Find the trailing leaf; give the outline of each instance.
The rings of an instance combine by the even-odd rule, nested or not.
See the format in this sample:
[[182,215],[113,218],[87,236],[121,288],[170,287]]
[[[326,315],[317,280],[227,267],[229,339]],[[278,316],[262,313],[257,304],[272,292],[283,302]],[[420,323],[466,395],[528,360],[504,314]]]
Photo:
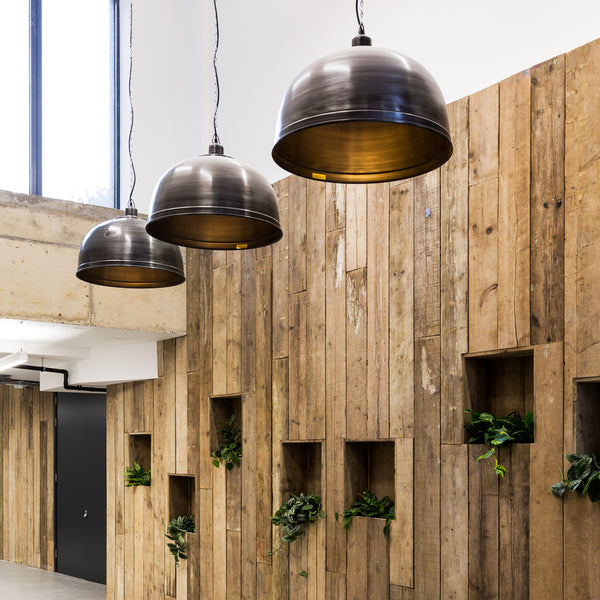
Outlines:
[[[391,521],[395,519],[395,505],[388,496],[378,499],[376,495],[372,493],[368,489],[360,493],[356,501],[352,502],[350,509],[345,509],[341,516],[343,517],[343,525],[346,531],[348,531],[353,517],[357,516],[379,518],[385,519],[383,530],[384,535],[388,535]],[[339,513],[335,513],[336,522],[340,517]]]
[[561,470],[562,480],[551,487],[552,493],[558,497],[562,497],[567,489],[573,492],[577,492],[584,497],[588,497],[590,501],[595,502],[600,500],[600,466],[596,460],[595,457],[583,454],[569,454],[565,456],[571,465],[565,477]]
[[174,519],[169,522],[165,536],[173,542],[167,543],[169,550],[174,557],[176,567],[178,567],[180,559],[187,559],[186,543],[184,533],[195,533],[195,524],[194,515],[190,516],[180,516]]
[[284,502],[271,519],[271,521],[274,525],[282,527],[284,535],[281,539],[282,544],[275,550],[268,553],[270,555],[281,550],[283,543],[290,543],[296,540],[303,532],[304,526],[326,516],[321,507],[321,497],[315,494],[309,495],[300,494],[291,494],[289,500]]
[[222,421],[218,431],[221,442],[220,448],[216,450],[212,453],[213,461],[213,465],[218,468],[222,462],[228,471],[232,470],[234,465],[239,466],[242,453],[242,446],[240,440],[240,435],[241,431],[235,424],[235,415],[231,415],[228,421]]
[[529,410],[523,418],[517,410],[504,417],[495,417],[490,413],[485,412],[479,413],[473,412],[469,409],[464,410],[471,415],[471,422],[465,424],[465,428],[470,435],[469,443],[489,445],[490,449],[485,453],[478,457],[477,462],[494,456],[494,471],[499,476],[504,477],[506,470],[504,466],[498,463],[496,452],[496,447],[515,443],[533,443],[533,412]]
[[134,462],[132,467],[126,467],[126,471],[124,474],[124,478],[126,483],[126,487],[139,486],[150,486],[151,482],[151,473],[150,469],[143,469],[138,463]]

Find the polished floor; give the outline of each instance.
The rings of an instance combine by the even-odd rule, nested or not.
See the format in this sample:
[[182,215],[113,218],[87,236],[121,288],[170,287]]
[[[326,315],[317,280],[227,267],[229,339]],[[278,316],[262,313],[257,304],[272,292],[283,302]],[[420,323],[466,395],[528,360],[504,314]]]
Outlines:
[[57,573],[42,570],[0,560],[0,600],[16,599],[23,600],[106,600],[106,586]]

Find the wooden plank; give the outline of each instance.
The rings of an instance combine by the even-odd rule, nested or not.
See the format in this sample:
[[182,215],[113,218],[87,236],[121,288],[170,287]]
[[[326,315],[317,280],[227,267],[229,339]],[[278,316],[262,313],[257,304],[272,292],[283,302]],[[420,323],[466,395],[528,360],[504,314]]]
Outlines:
[[242,339],[241,333],[242,327],[242,254],[237,251],[229,251],[227,255],[226,280],[226,296],[220,300],[226,306],[226,393],[232,394],[241,392],[241,357]]
[[469,96],[470,105],[469,112],[469,181],[471,186],[496,179],[498,175],[499,145],[498,139],[499,119],[499,84],[495,84]]
[[[137,486],[128,490],[128,495],[132,496],[133,504],[133,519],[130,524],[129,536],[133,541],[133,550],[132,555],[133,561],[131,578],[132,580],[131,598],[138,599],[144,599],[144,580],[146,576],[144,561],[144,546],[146,507],[146,486]],[[151,517],[151,513],[148,513],[148,517]]]
[[441,168],[441,279],[440,283],[441,305],[441,367],[443,375],[441,382],[441,443],[463,443],[464,402],[462,354],[468,352],[468,259],[469,255],[468,236],[469,229],[468,222],[469,199],[468,172],[469,150],[468,146],[469,116],[469,101],[467,97],[450,104],[448,108],[451,135],[454,147],[453,157]]
[[469,351],[474,352],[498,348],[498,182],[496,178],[470,187],[469,209]]
[[475,444],[469,446],[469,497],[468,512],[469,534],[469,596],[469,600],[486,600],[492,598],[498,598],[498,549],[498,477],[490,466],[485,462],[476,462],[477,457],[487,451],[487,446]]
[[257,429],[257,410],[255,393],[250,392],[243,395],[242,400],[242,407],[243,421],[242,430],[243,458],[241,463],[242,471],[242,545],[241,549],[242,555],[242,599],[253,599],[256,595],[257,575],[257,508],[256,487],[257,453],[255,443],[258,434]]
[[347,187],[346,200],[346,259],[347,271],[350,272],[367,266],[367,185],[353,185],[349,184]]
[[390,550],[388,540],[382,531],[384,521],[381,519],[367,519],[367,537],[366,542],[368,566],[367,579],[368,589],[367,598],[389,599],[390,563]]
[[[326,479],[325,512],[332,516],[339,508],[339,499],[338,494],[344,491],[344,449],[343,440],[346,436],[346,339],[345,238],[344,229],[337,229],[327,234],[326,265],[326,353],[325,357],[326,379],[325,391],[326,405],[326,423],[327,441],[325,445],[326,457]],[[346,573],[346,536],[344,530],[332,519],[327,519],[327,570],[339,573]]]
[[307,276],[307,180],[293,175],[289,180],[289,192],[288,215],[289,223],[294,224],[289,229],[289,245],[288,249],[289,257],[289,278],[288,283],[290,295],[306,290]]
[[144,524],[143,541],[143,566],[144,570],[143,581],[143,596],[144,600],[152,600],[153,596],[153,578],[149,575],[155,568],[154,557],[155,527],[162,530],[158,523],[155,523],[154,517],[152,486],[148,487],[144,487],[142,492],[143,498]]
[[188,416],[187,412],[188,408],[187,389],[187,362],[188,358],[187,343],[187,336],[176,338],[175,345],[175,393],[174,397],[175,405],[175,426],[177,434],[175,438],[175,470],[179,473],[187,473],[188,461]]
[[[130,598],[134,598],[136,594],[136,583],[135,579],[136,571],[136,555],[137,539],[141,534],[143,527],[143,516],[140,522],[136,513],[137,503],[135,493],[136,488],[125,488],[124,501],[124,534],[123,539],[124,553],[123,557],[124,565],[124,585],[125,597]],[[125,414],[128,412],[126,406]],[[126,441],[128,437],[125,433]],[[124,460],[125,465],[128,461]]]
[[231,471],[227,472],[226,493],[226,505],[227,509],[226,522],[226,527],[228,531],[241,531],[241,496],[242,492],[241,479],[241,468],[236,467]]
[[307,307],[307,296],[305,292],[290,296],[289,346],[290,350],[289,365],[289,439],[307,439],[307,402],[306,379],[307,346],[306,329]]
[[[561,342],[537,347],[534,356],[534,378],[535,410],[534,414],[535,442],[531,445],[530,464],[529,572],[530,590],[530,598],[538,598],[555,596],[562,597],[563,581],[563,503],[546,492],[560,477],[557,467],[562,466],[564,460],[563,437],[563,407],[561,402],[563,393],[563,355]],[[570,535],[579,536],[573,531]]]
[[252,250],[245,250],[242,255],[242,323],[241,334],[243,342],[242,349],[242,371],[241,376],[242,392],[256,391],[256,306],[257,298],[256,265],[256,252]]
[[155,567],[152,571],[153,579],[153,597],[162,597],[165,593],[164,579],[166,542],[164,536],[168,524],[167,503],[167,490],[168,480],[166,476],[168,469],[164,463],[164,456],[167,451],[168,435],[165,426],[165,414],[164,383],[163,378],[160,377],[154,381],[154,413],[153,418],[154,426],[152,444],[152,503],[154,512],[155,530],[155,536],[153,545],[154,553],[153,562]]
[[347,436],[351,439],[365,439],[368,435],[367,412],[365,401],[367,394],[367,271],[363,268],[348,273],[346,281],[346,292],[347,296],[346,305],[346,321],[347,381],[347,398],[346,402]]
[[416,340],[415,345],[415,424],[414,457],[415,462],[414,491],[415,505],[414,509],[415,533],[415,593],[418,598],[438,598],[440,594],[440,340],[438,336]]
[[346,227],[346,197],[347,185],[339,183],[327,183],[325,193],[326,217],[326,231],[329,232]]
[[217,395],[221,395],[227,393],[227,303],[226,299],[227,291],[227,267],[224,266],[213,269],[213,288],[212,286],[213,296],[212,353],[212,394]]
[[368,246],[367,251],[367,298],[368,302],[367,321],[367,344],[368,348],[367,369],[367,391],[368,405],[367,428],[369,437],[389,437],[389,422],[390,418],[389,399],[389,216],[390,210],[389,183],[367,185],[368,208],[367,231]]
[[541,344],[563,340],[564,334],[564,264],[565,202],[565,56],[561,55],[534,67],[531,73],[531,113],[532,117],[531,185],[531,344]]
[[212,538],[213,530],[212,522],[213,500],[213,493],[212,489],[199,489],[200,508],[199,519],[199,526],[197,530],[199,534],[200,558],[199,562],[200,566],[200,579],[199,598],[211,598],[213,586],[213,562],[215,558],[213,555],[213,542]]
[[408,588],[394,585],[390,585],[390,600],[413,600],[415,597],[413,588]]
[[467,445],[441,445],[441,452],[441,561],[441,597],[450,600],[460,600],[468,598],[469,556],[469,525],[464,513],[464,507],[468,506],[469,485],[468,481],[469,471],[469,454]]
[[305,439],[323,439],[325,435],[325,356],[326,334],[325,330],[326,314],[326,280],[325,273],[326,251],[325,223],[326,219],[326,183],[309,180],[307,186],[307,284],[306,307],[306,428],[301,426]]
[[227,583],[226,596],[227,600],[237,600],[242,597],[241,582],[241,537],[242,535],[240,531],[233,531],[227,530],[227,553],[226,562],[223,561],[227,568]]
[[530,475],[529,460],[530,444],[515,444],[502,449],[501,455],[507,470],[504,480],[498,484],[499,496],[499,545],[498,558],[500,567],[499,572],[498,593],[500,598],[529,598],[529,545],[530,521],[529,500],[530,492],[529,479]]
[[[256,281],[257,297],[255,310],[256,332],[256,354],[255,358],[256,380],[256,435],[254,439],[256,463],[256,562],[271,565],[271,560],[267,553],[272,547],[270,515],[272,514],[272,404],[272,362],[271,358],[272,338],[272,257],[268,256],[256,262]],[[269,582],[264,580],[265,586]]]
[[395,498],[395,519],[390,525],[389,543],[390,565],[389,583],[413,588],[414,584],[414,457],[414,438],[403,438],[395,441],[395,471],[394,476]]
[[272,581],[273,577],[271,565],[258,563],[257,566],[257,600],[271,600],[272,596]]
[[390,187],[389,264],[389,372],[390,436],[412,436],[414,427],[414,309],[413,301],[414,271],[414,206],[413,181],[410,179]]
[[308,577],[304,577],[300,575],[301,571],[307,571],[308,567],[308,537],[306,532],[289,545],[289,598],[296,600],[308,600]]
[[347,535],[347,600],[362,600],[368,597],[368,560],[365,560],[365,551],[367,547],[367,535],[368,519],[357,517],[353,519]]
[[416,338],[439,335],[440,331],[440,209],[440,171],[436,170],[414,179],[414,197],[415,201],[414,214],[414,334]]
[[332,572],[327,569],[326,576],[326,598],[346,600],[346,575],[342,573]]
[[211,597],[215,600],[224,600],[227,596],[227,535],[226,472],[225,468],[213,468],[212,475],[213,483],[212,487],[213,493],[212,520],[212,536],[213,576],[212,580],[213,584]]
[[289,245],[289,210],[288,206],[289,196],[289,185],[290,177],[276,183],[276,192],[279,198],[280,223],[283,230],[283,238],[273,246],[273,289],[272,293],[273,313],[273,359],[282,358],[288,356],[289,316],[289,295],[288,291],[289,271],[288,259]]
[[499,197],[498,202],[498,346],[502,348],[530,345],[530,305],[529,301],[530,285],[530,159],[531,117],[530,73],[526,70],[500,82],[499,164],[498,169]]

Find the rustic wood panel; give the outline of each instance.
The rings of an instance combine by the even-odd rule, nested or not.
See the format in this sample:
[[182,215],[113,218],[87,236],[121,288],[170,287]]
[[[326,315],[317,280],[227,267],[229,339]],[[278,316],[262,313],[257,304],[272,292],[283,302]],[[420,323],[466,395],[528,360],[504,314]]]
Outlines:
[[462,430],[464,403],[462,354],[468,351],[468,230],[469,204],[468,158],[469,104],[468,97],[449,105],[450,130],[454,144],[454,155],[441,169],[440,175],[441,181],[441,240],[441,279],[440,283],[441,305],[440,327],[442,372],[444,376],[441,381],[441,443],[461,443],[463,439]]

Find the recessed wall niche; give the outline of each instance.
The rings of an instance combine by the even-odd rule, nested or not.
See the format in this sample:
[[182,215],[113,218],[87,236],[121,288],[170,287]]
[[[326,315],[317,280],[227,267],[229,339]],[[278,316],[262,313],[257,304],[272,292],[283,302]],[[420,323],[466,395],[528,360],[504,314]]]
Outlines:
[[[495,417],[505,416],[516,410],[523,416],[529,411],[534,411],[533,369],[534,365],[533,349],[528,349],[478,356],[465,356],[465,367],[469,407],[475,412],[491,412]],[[465,431],[465,442],[469,439]]]
[[576,417],[575,419],[576,429],[576,453],[592,455],[600,458],[600,378],[592,380],[578,381],[575,382],[576,401],[575,406]]
[[239,395],[229,395],[225,396],[211,396],[210,401],[210,445],[211,453],[219,448],[221,442],[218,430],[222,426],[224,422],[228,422],[231,416],[235,415],[235,423],[238,428],[242,429],[242,397]]
[[147,433],[128,433],[129,449],[129,466],[132,466],[134,462],[138,463],[143,469],[151,469],[151,459],[152,455],[151,448],[151,434]]
[[357,499],[358,495],[367,488],[379,498],[387,496],[395,502],[395,447],[393,439],[382,441],[345,441],[345,493],[344,506],[349,507],[351,503]]
[[194,515],[198,520],[198,515],[194,514],[195,501],[195,478],[193,475],[179,474],[169,474],[169,520],[182,516],[187,516]]
[[290,494],[314,494],[321,495],[322,485],[321,479],[322,467],[322,445],[320,441],[303,442],[285,441],[282,445],[282,469],[281,490],[283,498],[287,499]]

